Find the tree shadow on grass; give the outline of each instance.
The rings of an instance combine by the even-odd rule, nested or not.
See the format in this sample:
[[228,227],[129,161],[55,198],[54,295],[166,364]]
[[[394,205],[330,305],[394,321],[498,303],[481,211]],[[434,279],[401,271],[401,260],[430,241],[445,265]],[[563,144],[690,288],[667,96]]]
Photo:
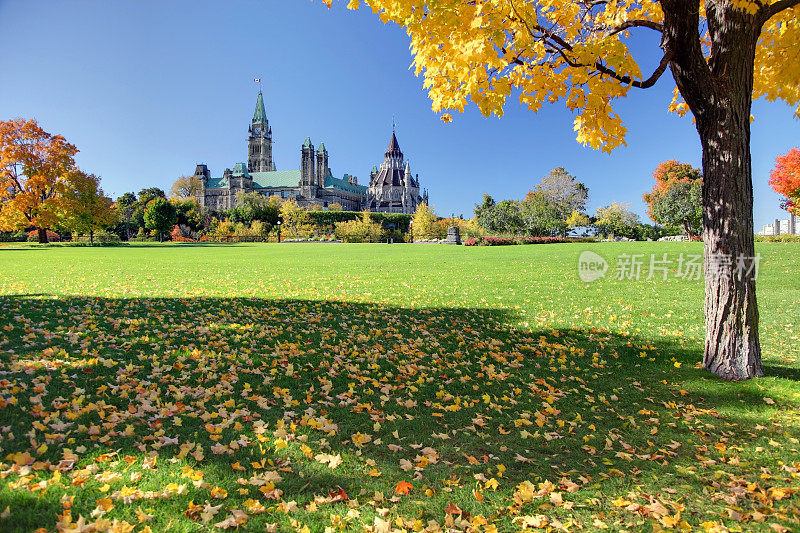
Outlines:
[[774,377],[800,382],[800,368],[771,365],[764,365],[764,373],[765,377]]
[[[6,389],[15,387],[17,403],[5,405],[2,425],[17,438],[0,440],[0,456],[27,451],[38,459],[59,463],[65,450],[85,445],[84,458],[113,452],[118,471],[127,465],[117,458],[136,457],[135,471],[149,453],[160,456],[159,468],[142,472],[141,490],[160,491],[168,482],[189,483],[187,493],[146,505],[162,507],[154,526],[192,529],[192,522],[182,515],[190,501],[210,500],[209,487],[197,488],[181,475],[183,465],[204,471],[206,482],[229,490],[227,506],[241,508],[243,499],[263,496],[255,487],[239,482],[266,469],[280,469],[282,500],[305,505],[342,487],[351,498],[369,500],[377,491],[392,496],[397,483],[408,479],[418,491],[431,490],[424,503],[398,502],[405,512],[439,520],[451,498],[471,514],[491,514],[487,506],[505,507],[515,484],[550,480],[567,493],[574,481],[582,499],[621,495],[643,483],[653,488],[684,484],[687,494],[707,487],[696,469],[699,455],[719,469],[724,460],[715,443],[751,443],[764,413],[742,408],[723,418],[719,413],[743,394],[730,384],[702,395],[682,389],[683,383],[718,383],[694,365],[700,347],[676,338],[645,338],[602,330],[519,330],[512,312],[492,309],[434,307],[413,309],[355,302],[243,298],[45,298],[23,295],[0,297],[0,358],[0,376]],[[89,516],[103,483],[90,476],[72,514]],[[47,513],[59,508],[58,496],[78,492],[67,483],[46,490]],[[343,464],[333,470],[314,458],[318,454],[342,455]],[[135,520],[134,506],[119,504],[116,518]],[[285,519],[282,513],[255,516],[252,523]],[[746,404],[763,403],[756,392],[746,389]],[[497,493],[484,485],[494,477],[504,486]],[[196,446],[181,455],[179,445],[193,442]],[[483,502],[475,499],[473,490],[485,493]],[[54,512],[41,525],[53,526]],[[343,502],[331,507],[346,512]]]
[[8,516],[0,517],[0,530],[8,532],[15,531],[31,532],[45,524],[52,524],[56,515],[61,512],[61,505],[26,490],[10,490],[6,487],[0,487],[0,512],[8,508]]

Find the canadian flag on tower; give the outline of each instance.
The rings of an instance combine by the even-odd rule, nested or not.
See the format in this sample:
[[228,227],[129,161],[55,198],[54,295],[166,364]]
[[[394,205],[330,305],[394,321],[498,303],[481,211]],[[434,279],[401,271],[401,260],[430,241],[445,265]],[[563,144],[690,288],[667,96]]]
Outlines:
[[259,82],[259,83],[261,82],[261,78],[254,78],[254,82]]

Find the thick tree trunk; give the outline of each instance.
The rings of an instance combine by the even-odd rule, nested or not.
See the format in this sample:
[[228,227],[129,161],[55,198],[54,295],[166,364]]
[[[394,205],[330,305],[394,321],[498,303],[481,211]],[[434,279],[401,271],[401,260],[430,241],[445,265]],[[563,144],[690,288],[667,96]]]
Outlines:
[[89,237],[90,235],[90,246],[93,246],[94,242],[93,237],[93,230],[90,230]]
[[718,106],[698,123],[703,149],[703,230],[705,273],[705,321],[706,331],[704,357],[704,367],[725,380],[741,380],[763,375],[758,329],[759,315],[756,300],[755,280],[757,263],[754,247],[753,200],[750,147],[750,94],[745,97],[733,98],[727,104]]
[[41,244],[45,244],[49,242],[46,229],[39,228],[38,231],[38,242]]
[[703,180],[702,192],[705,277],[705,338],[704,365],[710,371],[726,380],[741,380],[763,375],[758,329],[759,316],[756,300],[755,283],[757,260],[754,253],[753,200],[750,147],[750,125],[755,47],[763,21],[729,3],[708,1],[705,6],[708,31],[711,39],[711,54],[706,60],[700,45],[698,3],[678,0],[662,0],[665,15],[662,48],[672,56],[670,67],[680,92],[694,115],[702,146]]

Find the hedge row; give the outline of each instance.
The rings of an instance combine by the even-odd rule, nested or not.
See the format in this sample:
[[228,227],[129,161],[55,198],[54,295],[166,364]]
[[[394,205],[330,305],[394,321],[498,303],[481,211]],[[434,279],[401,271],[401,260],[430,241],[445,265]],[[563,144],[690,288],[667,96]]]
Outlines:
[[558,237],[545,236],[543,237],[485,237],[469,238],[463,241],[464,246],[495,246],[516,245],[539,244],[577,242],[584,242],[585,239],[564,238]]
[[[332,226],[339,222],[353,221],[361,217],[361,212],[351,211],[309,211],[308,214],[311,223],[321,227]],[[393,225],[398,229],[404,232],[408,231],[412,215],[401,213],[370,213],[370,217],[374,222],[382,224],[384,227]]]

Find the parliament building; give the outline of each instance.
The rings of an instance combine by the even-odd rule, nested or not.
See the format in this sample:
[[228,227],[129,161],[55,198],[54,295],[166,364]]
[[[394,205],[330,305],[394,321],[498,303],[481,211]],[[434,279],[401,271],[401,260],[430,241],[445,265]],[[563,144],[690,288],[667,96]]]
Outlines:
[[201,205],[213,211],[221,211],[235,207],[237,192],[257,192],[266,196],[276,195],[285,198],[293,198],[302,206],[320,205],[324,209],[337,202],[345,210],[402,213],[414,213],[419,204],[428,201],[427,191],[420,191],[419,176],[412,175],[409,162],[405,161],[394,131],[382,162],[371,170],[369,186],[360,185],[354,175],[344,174],[342,178],[335,178],[329,166],[329,156],[323,142],[316,149],[308,137],[302,145],[299,169],[287,170],[278,170],[273,160],[272,149],[272,130],[267,120],[262,93],[259,92],[253,117],[248,128],[248,154],[247,163],[236,163],[232,169],[225,169],[221,177],[213,178],[206,164],[196,165],[195,176],[203,186],[197,198]]

